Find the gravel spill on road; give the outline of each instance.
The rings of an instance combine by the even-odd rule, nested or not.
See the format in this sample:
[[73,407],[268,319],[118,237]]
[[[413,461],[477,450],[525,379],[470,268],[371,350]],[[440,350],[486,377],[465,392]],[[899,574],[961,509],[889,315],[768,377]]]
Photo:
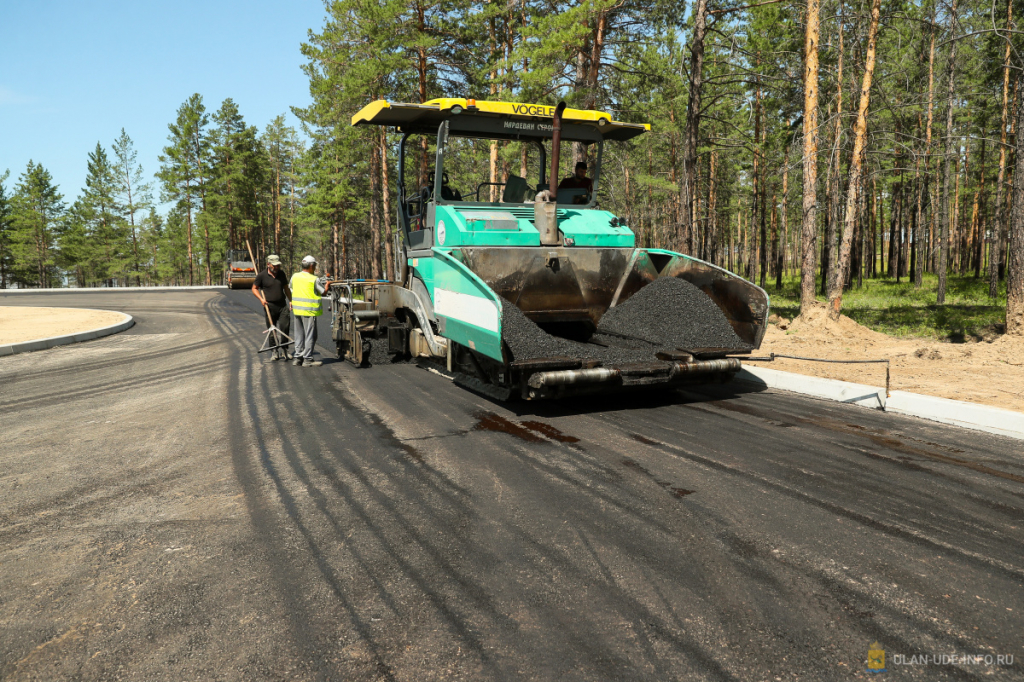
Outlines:
[[684,279],[665,277],[656,280],[639,291],[622,304],[607,311],[599,323],[598,331],[626,335],[677,348],[687,349],[704,348],[747,349],[753,348],[738,337],[721,310],[702,290]]

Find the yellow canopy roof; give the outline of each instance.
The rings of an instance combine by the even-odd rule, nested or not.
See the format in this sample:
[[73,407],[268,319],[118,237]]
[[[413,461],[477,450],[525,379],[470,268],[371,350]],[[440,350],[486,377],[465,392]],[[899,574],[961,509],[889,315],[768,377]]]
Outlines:
[[[422,104],[388,102],[384,100],[376,100],[367,105],[352,118],[352,125],[375,125],[399,127],[407,132],[435,132],[440,123],[453,116],[474,117],[474,116],[531,122],[553,119],[555,106],[497,101],[487,101],[458,98],[438,98]],[[651,130],[650,124],[627,123],[613,120],[611,114],[599,111],[565,108],[562,117],[564,122],[591,126],[600,132],[605,139],[626,140]]]

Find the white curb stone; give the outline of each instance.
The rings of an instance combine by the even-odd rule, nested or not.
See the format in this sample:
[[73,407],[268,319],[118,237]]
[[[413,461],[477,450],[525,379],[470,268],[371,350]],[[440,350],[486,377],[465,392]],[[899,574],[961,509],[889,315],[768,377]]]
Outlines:
[[1024,413],[973,403],[917,394],[903,391],[891,391],[890,397],[886,398],[884,388],[803,375],[760,367],[745,366],[735,377],[738,381],[846,403],[908,415],[966,428],[1024,440]]
[[[0,346],[0,357],[20,353],[47,349],[52,347],[90,340],[114,334],[126,330],[135,324],[133,317],[124,313],[120,313],[124,318],[121,322],[101,328],[65,335],[33,340]],[[102,311],[106,312],[119,312],[117,311]]]
[[87,288],[79,287],[57,288],[15,289],[8,289],[0,290],[0,297],[11,295],[26,295],[80,293],[130,293],[142,291],[203,290],[229,290],[225,285],[195,285],[193,286],[158,286],[136,287],[103,287]]

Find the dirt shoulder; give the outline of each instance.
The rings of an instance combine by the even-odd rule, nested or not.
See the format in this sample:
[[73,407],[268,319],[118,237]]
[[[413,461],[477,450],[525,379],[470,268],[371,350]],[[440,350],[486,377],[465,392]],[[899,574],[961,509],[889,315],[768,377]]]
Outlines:
[[[1000,335],[979,342],[951,343],[916,337],[892,337],[869,329],[844,316],[837,322],[829,322],[822,307],[807,319],[799,317],[791,321],[773,317],[758,355],[773,353],[832,359],[890,359],[892,389],[978,403],[1024,412],[1024,340]],[[849,365],[778,359],[772,363],[755,363],[773,369],[876,386],[885,386],[885,365]]]
[[116,324],[125,319],[123,313],[102,310],[44,307],[0,306],[0,345],[4,345],[89,331]]

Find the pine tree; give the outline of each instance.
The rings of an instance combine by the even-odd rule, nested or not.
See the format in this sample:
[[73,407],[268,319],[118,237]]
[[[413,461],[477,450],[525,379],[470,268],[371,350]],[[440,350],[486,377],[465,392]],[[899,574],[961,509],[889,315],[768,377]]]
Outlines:
[[[176,122],[169,124],[168,144],[159,158],[161,167],[156,176],[163,182],[162,197],[164,201],[172,201],[184,212],[186,237],[188,276],[189,285],[194,284],[194,267],[195,261],[193,243],[195,224],[194,217],[202,216],[205,211],[206,192],[209,175],[209,142],[206,127],[210,121],[199,93],[193,95],[178,109]],[[210,228],[206,218],[202,217],[199,221],[203,232],[205,258],[206,284],[212,283]]]
[[15,276],[43,288],[52,287],[57,280],[58,274],[55,269],[61,220],[65,210],[62,196],[52,181],[52,175],[43,167],[30,160],[25,171],[20,177],[12,201],[13,228],[11,241]]
[[113,169],[118,188],[116,196],[122,220],[127,223],[130,233],[131,257],[131,273],[135,279],[136,287],[141,285],[141,263],[143,259],[139,245],[139,222],[141,215],[150,208],[152,201],[150,184],[146,182],[142,166],[137,161],[137,155],[132,141],[122,127],[120,136],[113,145],[114,159]]
[[247,125],[233,100],[228,97],[213,116],[215,127],[211,134],[212,163],[207,205],[210,223],[216,226],[217,233],[226,237],[226,247],[232,249],[243,249],[258,224],[258,205],[264,190],[264,180],[263,166],[257,156],[261,153],[255,128]]
[[7,289],[11,281],[11,277],[14,260],[12,252],[13,212],[11,198],[8,192],[8,188],[5,184],[9,176],[9,170],[5,170],[0,176],[0,289]]
[[88,247],[81,255],[89,261],[88,269],[94,279],[105,281],[107,286],[113,286],[115,278],[120,280],[127,269],[129,251],[128,231],[121,215],[122,208],[117,201],[118,184],[114,169],[106,152],[98,142],[95,149],[88,154],[86,185],[82,192],[79,209],[85,222]]

